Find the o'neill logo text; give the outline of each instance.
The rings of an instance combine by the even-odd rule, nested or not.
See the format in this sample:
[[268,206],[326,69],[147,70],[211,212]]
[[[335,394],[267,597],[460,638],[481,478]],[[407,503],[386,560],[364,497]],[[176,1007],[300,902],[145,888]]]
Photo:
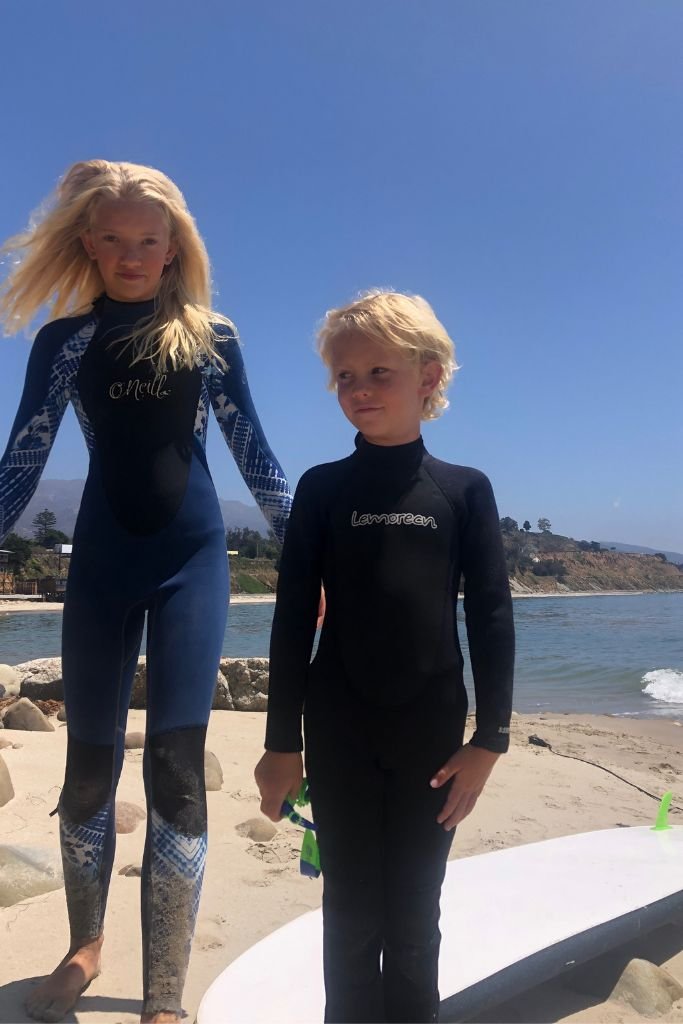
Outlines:
[[379,524],[384,525],[412,525],[430,527],[437,530],[437,524],[433,516],[425,516],[417,514],[405,513],[386,513],[374,514],[368,513],[359,515],[356,511],[353,511],[351,519],[351,525],[355,527],[373,525]]

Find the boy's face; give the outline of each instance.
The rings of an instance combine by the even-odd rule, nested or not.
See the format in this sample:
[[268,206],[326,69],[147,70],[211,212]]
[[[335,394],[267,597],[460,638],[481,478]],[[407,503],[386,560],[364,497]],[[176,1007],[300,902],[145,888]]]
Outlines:
[[386,345],[359,333],[344,335],[331,344],[331,366],[336,386],[339,403],[346,417],[369,442],[380,445],[396,445],[411,442],[419,437],[424,400],[437,387],[442,369],[437,361],[418,365],[408,360],[397,346]]

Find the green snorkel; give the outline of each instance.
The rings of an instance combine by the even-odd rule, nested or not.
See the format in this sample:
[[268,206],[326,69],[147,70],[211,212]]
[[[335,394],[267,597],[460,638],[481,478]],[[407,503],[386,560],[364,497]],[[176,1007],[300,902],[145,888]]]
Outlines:
[[298,794],[293,803],[288,800],[283,801],[281,812],[286,817],[294,824],[304,828],[304,833],[300,857],[300,874],[310,878],[318,878],[321,872],[319,849],[315,834],[316,828],[315,824],[297,812],[295,807],[304,807],[309,803],[307,779],[304,779]]

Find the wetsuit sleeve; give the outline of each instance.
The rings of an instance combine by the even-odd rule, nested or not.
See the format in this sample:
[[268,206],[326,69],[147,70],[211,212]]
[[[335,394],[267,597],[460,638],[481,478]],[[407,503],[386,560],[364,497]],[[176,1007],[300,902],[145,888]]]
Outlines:
[[234,336],[222,336],[217,343],[217,349],[227,365],[227,369],[213,367],[209,380],[210,399],[219,425],[244,480],[279,541],[283,541],[292,501],[290,488],[284,473],[267,442],[252,401],[240,347]]
[[467,517],[462,536],[462,567],[465,579],[464,590],[464,608],[476,699],[476,730],[470,743],[498,753],[506,752],[509,745],[509,727],[511,718],[514,658],[514,630],[511,595],[496,503],[490,483],[483,474],[475,473],[466,492]]
[[303,749],[301,722],[321,588],[323,539],[323,516],[311,477],[306,473],[297,487],[281,558],[276,603],[271,634],[269,676],[269,694],[265,746],[267,750],[279,752],[295,752]]
[[57,356],[62,341],[52,325],[46,325],[38,334],[33,344],[28,363],[24,388],[19,407],[0,466],[0,543],[4,540],[24,510],[34,493],[49,455],[70,397],[70,374],[68,366],[59,366]]

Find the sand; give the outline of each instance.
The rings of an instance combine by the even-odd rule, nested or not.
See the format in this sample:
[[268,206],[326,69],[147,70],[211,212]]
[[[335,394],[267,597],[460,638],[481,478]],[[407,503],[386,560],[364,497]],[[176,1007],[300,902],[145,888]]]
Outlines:
[[[514,716],[510,754],[501,759],[473,814],[459,828],[452,855],[460,857],[551,837],[624,824],[641,826],[653,822],[658,803],[598,767],[563,758],[527,742],[529,734],[538,734],[560,751],[596,761],[656,795],[672,787],[677,805],[683,808],[683,726],[667,720],[639,720],[592,716]],[[320,903],[321,884],[298,875],[299,831],[284,823],[273,841],[258,845],[236,833],[236,826],[259,813],[252,769],[261,752],[265,716],[255,713],[213,712],[207,744],[223,764],[223,790],[208,793],[210,840],[204,891],[184,1000],[190,1023],[194,1019],[201,996],[217,974],[240,953],[275,928]],[[140,963],[139,878],[118,875],[122,866],[141,863],[144,825],[132,834],[119,836],[106,925],[103,972],[82,997],[75,1018],[82,1024],[127,1024],[138,1020],[141,994]],[[52,969],[67,948],[67,927],[64,893],[61,889],[0,911],[0,1022],[25,1022],[22,1001],[35,980]],[[55,721],[55,733],[0,732],[22,746],[3,750],[17,796],[0,811],[0,842],[57,847],[58,819],[47,816],[56,804],[62,777],[66,742],[66,728]],[[644,1019],[623,1003],[606,1002],[553,981],[522,995],[480,1019],[488,1021],[639,1021]],[[663,965],[683,984],[683,922],[642,939],[636,953]],[[144,806],[140,751],[128,751],[118,797]],[[130,731],[144,730],[144,711],[130,712]],[[682,1003],[665,1019],[683,1021]],[[602,965],[602,980],[609,989],[610,965]],[[671,822],[683,825],[683,812],[674,812]]]

